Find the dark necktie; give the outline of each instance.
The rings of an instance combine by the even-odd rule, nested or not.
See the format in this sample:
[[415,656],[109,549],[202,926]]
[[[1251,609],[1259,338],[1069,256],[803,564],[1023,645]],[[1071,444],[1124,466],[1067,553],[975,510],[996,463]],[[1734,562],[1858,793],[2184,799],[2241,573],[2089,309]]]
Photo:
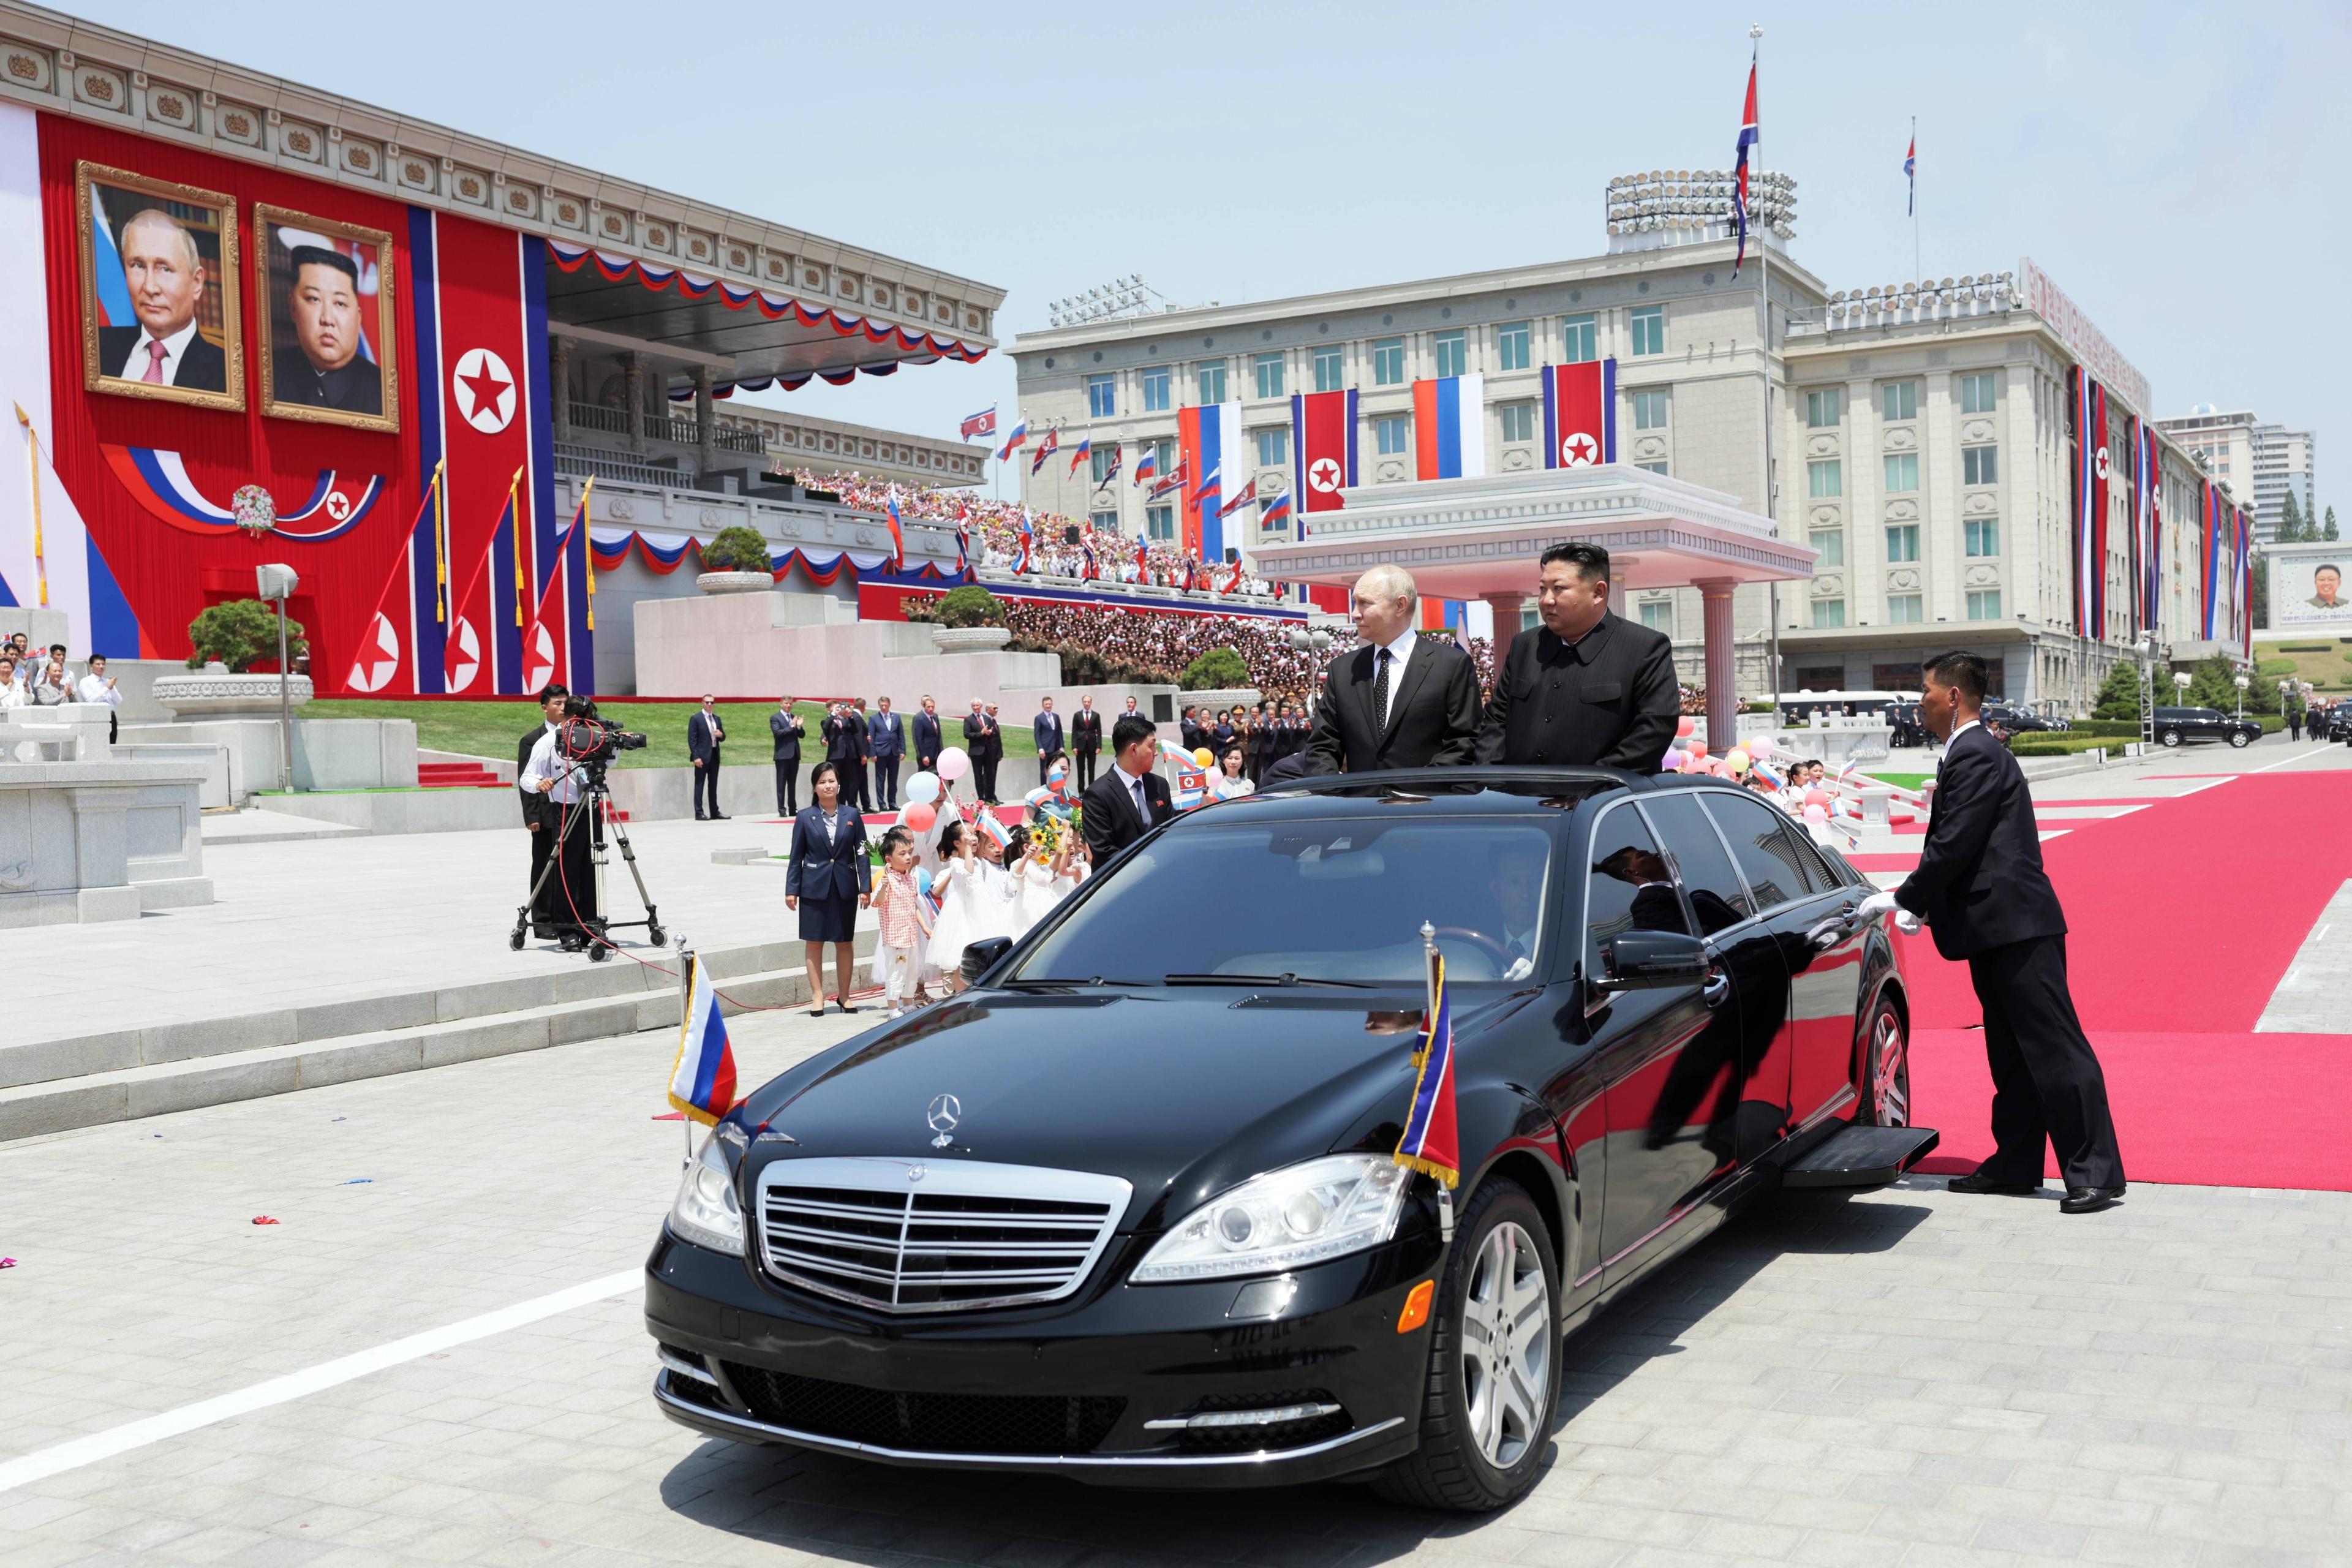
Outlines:
[[1133,791],[1139,821],[1148,826],[1150,822],[1147,793],[1143,782],[1139,777],[1133,781]]
[[1390,667],[1392,654],[1384,647],[1379,650],[1377,657],[1377,672],[1373,689],[1374,728],[1376,733],[1384,731],[1386,726],[1390,691]]

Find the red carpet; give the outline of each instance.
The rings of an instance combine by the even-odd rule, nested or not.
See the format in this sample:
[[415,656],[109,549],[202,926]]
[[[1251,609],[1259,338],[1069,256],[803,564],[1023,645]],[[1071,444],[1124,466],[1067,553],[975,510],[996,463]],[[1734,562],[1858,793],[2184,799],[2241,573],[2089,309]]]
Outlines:
[[[2148,1181],[2352,1190],[2352,1142],[2342,1135],[2341,1107],[2352,1103],[2352,1035],[2253,1034],[2254,1025],[2324,909],[2352,871],[2352,773],[2248,776],[2045,842],[2042,854],[2067,915],[2070,985],[2083,1023],[2100,1053],[2130,1175]],[[1916,1116],[1945,1135],[1931,1169],[1966,1170],[1988,1152],[1990,1085],[1976,1026],[1981,1020],[1965,965],[1942,962],[1927,933],[1901,941],[1914,1002]]]

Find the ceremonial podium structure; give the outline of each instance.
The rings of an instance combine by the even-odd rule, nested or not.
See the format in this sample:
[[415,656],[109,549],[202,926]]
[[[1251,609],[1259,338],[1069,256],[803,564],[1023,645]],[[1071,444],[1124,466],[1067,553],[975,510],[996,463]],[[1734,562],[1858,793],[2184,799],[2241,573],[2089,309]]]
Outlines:
[[1814,575],[1815,551],[1775,537],[1766,521],[1725,493],[1619,463],[1347,489],[1341,509],[1311,512],[1302,520],[1304,539],[1255,545],[1251,554],[1261,575],[1322,584],[1347,584],[1378,563],[1394,563],[1412,574],[1423,596],[1482,601],[1493,607],[1496,659],[1532,604],[1541,552],[1559,542],[1600,544],[1612,555],[1612,604],[1622,615],[1629,590],[1691,586],[1703,595],[1707,734],[1724,738],[1737,734],[1738,699],[1732,611],[1734,589],[1742,583],[1807,582]]

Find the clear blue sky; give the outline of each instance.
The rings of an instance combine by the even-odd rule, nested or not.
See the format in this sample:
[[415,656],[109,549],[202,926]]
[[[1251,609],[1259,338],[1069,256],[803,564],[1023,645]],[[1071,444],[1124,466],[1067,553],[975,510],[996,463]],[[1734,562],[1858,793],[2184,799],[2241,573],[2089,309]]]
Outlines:
[[[1919,118],[1923,264],[1931,276],[2006,269],[2032,255],[2150,378],[2161,415],[2207,400],[2318,432],[2321,504],[2352,455],[2346,297],[2352,11],[2339,2],[2116,6],[2057,4],[1597,6],[1228,4],[1090,9],[956,5],[720,6],[405,0],[377,27],[306,5],[81,0],[79,14],[249,67],[1005,287],[1001,336],[1044,325],[1046,300],[1137,270],[1176,301],[1242,300],[1583,255],[1602,250],[1601,188],[1613,173],[1730,163],[1752,20],[1766,24],[1761,114],[1766,163],[1800,181],[1799,258],[1834,289],[1912,276],[1901,163],[1912,115]],[[807,412],[950,436],[962,413],[1013,398],[1010,361],[993,354],[979,366],[918,366],[889,379],[765,397]]]

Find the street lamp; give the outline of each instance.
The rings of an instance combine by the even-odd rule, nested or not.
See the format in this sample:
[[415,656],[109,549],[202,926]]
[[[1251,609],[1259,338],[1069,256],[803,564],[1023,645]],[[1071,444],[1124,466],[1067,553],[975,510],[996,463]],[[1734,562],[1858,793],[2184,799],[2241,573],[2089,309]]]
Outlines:
[[257,567],[257,593],[260,601],[276,604],[278,631],[281,762],[284,771],[284,787],[290,793],[295,789],[289,689],[290,661],[287,614],[287,604],[299,586],[299,577],[289,565],[267,564]]
[[2186,671],[2176,671],[2172,677],[2178,691],[2178,700],[2185,705],[2188,690],[2191,683],[2191,677]]
[[2234,685],[2238,693],[2236,718],[2242,721],[2244,695],[2250,688],[2251,682],[2247,676],[2241,674],[2234,679]]

